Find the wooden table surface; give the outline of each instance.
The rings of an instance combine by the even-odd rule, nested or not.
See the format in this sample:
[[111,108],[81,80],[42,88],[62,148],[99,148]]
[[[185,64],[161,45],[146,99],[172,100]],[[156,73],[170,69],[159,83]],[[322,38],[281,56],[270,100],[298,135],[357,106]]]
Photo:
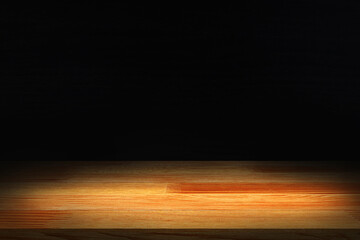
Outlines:
[[178,240],[239,240],[326,240],[358,240],[360,237],[360,230],[352,229],[263,229],[7,229],[5,230],[0,230],[0,239],[3,240],[90,240]]
[[138,162],[87,162],[19,163],[18,167],[3,170],[0,179],[0,229],[11,229],[190,229],[239,229],[360,229],[360,184],[358,171],[345,164],[338,164],[334,162],[256,162],[234,161],[219,162],[213,161],[198,161],[178,162],[174,161]]

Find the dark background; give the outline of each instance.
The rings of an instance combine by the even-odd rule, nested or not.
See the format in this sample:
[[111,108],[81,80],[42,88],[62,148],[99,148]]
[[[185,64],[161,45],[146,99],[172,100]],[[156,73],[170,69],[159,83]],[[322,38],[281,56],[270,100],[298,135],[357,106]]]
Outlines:
[[237,4],[224,3],[184,4],[162,4],[138,3],[131,6],[117,1],[68,1],[41,3],[26,3],[0,4],[1,46],[0,111],[2,123],[0,137],[2,141],[0,159],[5,160],[307,160],[359,160],[360,106],[359,83],[360,1],[241,1]]

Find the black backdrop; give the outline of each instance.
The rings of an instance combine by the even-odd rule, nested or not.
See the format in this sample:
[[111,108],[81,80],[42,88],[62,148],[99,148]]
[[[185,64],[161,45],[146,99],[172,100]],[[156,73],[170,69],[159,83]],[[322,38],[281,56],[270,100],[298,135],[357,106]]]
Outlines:
[[2,130],[0,136],[2,141],[0,158],[4,160],[230,160],[353,160],[358,158],[360,116],[359,47],[360,38],[359,1],[304,1],[241,1],[237,4],[223,3],[186,4],[179,3],[163,4],[141,3],[126,5],[120,1],[68,1],[41,3],[10,4],[1,3],[1,77],[0,82]]

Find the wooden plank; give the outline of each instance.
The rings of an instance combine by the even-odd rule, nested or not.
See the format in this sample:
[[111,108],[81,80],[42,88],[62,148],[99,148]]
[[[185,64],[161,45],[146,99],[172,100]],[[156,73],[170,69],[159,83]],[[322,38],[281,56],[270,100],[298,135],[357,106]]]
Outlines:
[[349,194],[360,193],[360,184],[318,183],[286,183],[268,182],[263,183],[184,183],[168,184],[168,192],[185,194],[192,193],[217,193],[221,194],[244,193],[289,193],[325,194],[332,194],[347,193]]
[[0,230],[0,239],[5,240],[83,240],[87,239],[96,240],[113,240],[117,239],[122,240],[166,240],[170,239],[177,240],[204,240],[202,239],[222,240],[306,240],[317,239],[322,240],[358,240],[360,235],[360,230],[350,229],[342,230],[332,229],[288,229],[284,230],[274,229],[260,229],[256,230],[252,229],[170,229],[80,229],[35,229],[29,230],[17,229],[15,230]]
[[11,196],[0,197],[0,210],[115,210],[180,210],[236,210],[257,209],[270,210],[274,209],[314,211],[321,210],[332,210],[345,211],[360,207],[360,195],[342,194],[285,194],[277,193],[271,194],[267,193],[265,194],[181,194],[146,194],[145,196],[140,194],[134,194],[112,195],[108,194],[104,195],[45,195]]
[[344,165],[304,162],[300,163],[282,162],[168,162],[59,162],[50,164],[40,163],[10,169],[0,177],[0,228],[50,228],[54,229],[79,228],[192,228],[207,229],[216,228],[279,229],[296,228],[353,229],[360,228],[360,183],[357,170]]
[[359,229],[359,224],[349,212],[328,210],[309,211],[279,210],[271,210],[265,211],[262,209],[242,210],[137,210],[119,210],[115,211],[97,210],[55,210],[25,211],[20,210],[16,211],[0,211],[0,223],[3,228],[18,228],[22,229],[29,228],[43,228],[66,229],[92,228],[111,229],[117,228],[146,229],[153,228],[164,229],[214,229],[294,229],[298,228],[303,229],[319,229],[323,228],[334,229]]

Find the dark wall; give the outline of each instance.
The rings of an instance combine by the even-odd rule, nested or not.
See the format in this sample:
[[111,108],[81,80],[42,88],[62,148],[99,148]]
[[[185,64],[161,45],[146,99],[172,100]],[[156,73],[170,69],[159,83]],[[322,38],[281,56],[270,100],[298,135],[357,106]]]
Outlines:
[[358,158],[360,109],[359,54],[359,2],[353,1],[242,1],[238,4],[158,4],[139,4],[131,6],[118,2],[89,1],[82,3],[64,1],[60,3],[13,5],[1,6],[1,77],[0,84],[2,131],[1,160],[114,160],[129,159],[184,160],[188,159],[227,160],[349,160]]

